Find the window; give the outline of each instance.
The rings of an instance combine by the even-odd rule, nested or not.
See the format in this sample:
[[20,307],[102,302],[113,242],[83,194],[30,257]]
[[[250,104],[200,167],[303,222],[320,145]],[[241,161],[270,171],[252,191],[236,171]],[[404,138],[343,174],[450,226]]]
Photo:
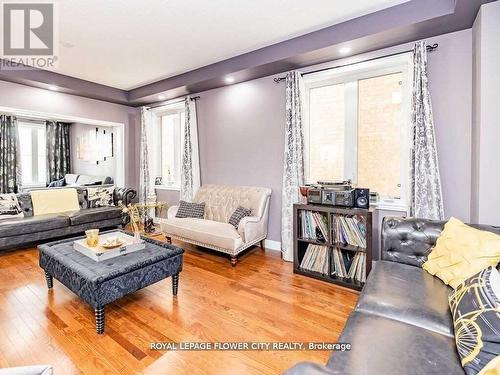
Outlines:
[[161,116],[161,169],[163,184],[169,186],[180,187],[181,159],[182,161],[181,150],[181,124],[184,124],[185,115],[185,111],[177,111],[177,112]]
[[173,189],[180,189],[180,183],[182,156],[181,152],[182,148],[182,132],[185,116],[184,105],[182,103],[165,106],[154,110],[153,117],[154,129],[150,135],[152,138],[152,157],[150,163],[150,170],[154,174],[154,178],[161,177],[161,187]]
[[320,180],[346,180],[351,179],[354,185],[367,188],[378,193],[383,200],[405,204],[408,175],[408,161],[409,145],[408,138],[409,111],[408,56],[404,55],[368,63],[362,63],[305,76],[306,95],[305,102],[305,159],[306,179],[308,183],[314,183]]
[[46,182],[46,164],[47,160],[46,147],[46,134],[45,125],[42,123],[23,122],[22,120],[18,122],[19,130],[21,164],[22,180],[22,185],[26,186],[35,185],[40,185],[45,186]]

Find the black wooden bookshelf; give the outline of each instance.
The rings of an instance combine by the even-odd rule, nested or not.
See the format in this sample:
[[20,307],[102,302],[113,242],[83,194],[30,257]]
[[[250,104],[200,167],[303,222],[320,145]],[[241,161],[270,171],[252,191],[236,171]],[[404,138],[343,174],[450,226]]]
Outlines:
[[[364,283],[350,278],[346,278],[336,275],[332,275],[332,253],[335,248],[345,251],[366,253],[366,275],[367,277],[371,269],[372,261],[372,211],[365,209],[339,207],[324,205],[300,204],[294,204],[294,226],[293,230],[294,246],[294,273],[306,276],[359,291],[363,288]],[[356,215],[363,216],[366,221],[366,248],[357,247],[352,245],[340,244],[335,243],[332,238],[332,215],[349,216]],[[301,221],[299,215],[300,211],[312,211],[327,215],[328,221],[328,237],[325,242],[317,241],[300,237],[300,229]],[[300,266],[306,250],[309,244],[321,245],[327,247],[328,274],[316,272],[301,268]]]

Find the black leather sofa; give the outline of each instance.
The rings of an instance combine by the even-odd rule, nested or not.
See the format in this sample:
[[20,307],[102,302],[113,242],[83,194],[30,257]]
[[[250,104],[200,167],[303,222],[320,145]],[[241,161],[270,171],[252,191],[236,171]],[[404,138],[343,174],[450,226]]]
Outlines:
[[[18,201],[24,216],[23,218],[7,219],[0,220],[0,250],[6,250],[28,246],[55,239],[84,232],[85,230],[97,228],[102,229],[115,227],[126,224],[126,218],[122,213],[122,208],[115,207],[88,208],[88,201],[87,188],[77,187],[80,210],[62,213],[34,216],[30,192],[17,194]],[[128,188],[115,188],[113,198],[116,205],[121,201],[125,205],[129,204],[137,195],[135,190]]]
[[[284,373],[288,375],[401,375],[431,375],[435,374],[464,375],[464,371],[461,366],[455,343],[452,320],[448,304],[448,295],[452,289],[448,287],[439,279],[427,273],[421,267],[440,234],[446,222],[407,218],[385,218],[382,227],[382,260],[375,263],[357,303],[356,308],[350,316],[338,341],[344,343],[350,343],[353,348],[349,351],[332,353],[326,366],[309,362],[301,362]],[[473,225],[474,227],[500,234],[500,227]]]

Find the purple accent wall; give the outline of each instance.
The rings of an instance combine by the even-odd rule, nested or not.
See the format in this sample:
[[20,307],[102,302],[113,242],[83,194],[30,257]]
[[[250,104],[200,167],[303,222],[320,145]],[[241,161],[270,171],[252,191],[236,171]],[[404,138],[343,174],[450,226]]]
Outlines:
[[500,214],[498,210],[500,203],[500,197],[498,193],[500,182],[498,171],[498,151],[500,135],[499,119],[500,115],[500,105],[498,90],[500,86],[500,72],[498,68],[498,62],[500,58],[500,2],[495,2],[483,6],[475,22],[473,30],[474,63],[473,72],[473,87],[474,93],[473,116],[472,169],[473,177],[471,186],[473,199],[471,203],[472,222],[496,225],[500,225]]
[[[203,92],[197,102],[202,183],[267,186],[273,189],[268,239],[280,242],[281,195],[285,113],[284,83],[275,84],[270,76]],[[442,176],[446,216],[455,216],[467,222],[470,218],[470,183],[472,80],[472,52],[471,29],[430,38],[428,43],[439,43],[439,48],[429,55],[429,78],[434,110],[437,142]],[[364,55],[368,58],[411,48],[412,43]],[[164,193],[159,191],[157,195],[173,204],[178,199],[175,193]],[[337,60],[334,64],[340,64],[346,61]]]
[[444,201],[445,213],[447,217],[453,216],[470,223],[471,215],[470,209],[471,189],[471,148],[472,126],[472,29],[462,31],[430,39],[440,44],[439,48],[428,56],[428,65],[429,81],[434,117]]

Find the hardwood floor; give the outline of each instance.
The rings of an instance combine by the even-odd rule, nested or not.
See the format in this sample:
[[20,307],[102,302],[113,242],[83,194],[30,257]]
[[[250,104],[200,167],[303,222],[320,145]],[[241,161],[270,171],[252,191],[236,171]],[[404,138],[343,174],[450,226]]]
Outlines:
[[257,342],[284,341],[336,341],[357,299],[355,292],[301,276],[293,274],[291,264],[282,261],[278,252],[269,250],[265,252],[257,248],[242,257],[236,267],[232,268],[228,259],[222,255],[206,252],[186,244],[177,243],[186,249],[178,296],[172,298],[171,279],[162,281],[106,306],[106,333],[100,336],[95,333],[93,310],[55,279],[53,290],[47,291],[44,275],[38,265],[38,252],[35,248],[0,253],[0,368],[33,364],[49,364],[55,367],[55,375],[85,374],[278,374],[300,360],[309,360],[324,363],[328,357],[328,351],[150,351],[150,342],[220,341],[253,341]]

